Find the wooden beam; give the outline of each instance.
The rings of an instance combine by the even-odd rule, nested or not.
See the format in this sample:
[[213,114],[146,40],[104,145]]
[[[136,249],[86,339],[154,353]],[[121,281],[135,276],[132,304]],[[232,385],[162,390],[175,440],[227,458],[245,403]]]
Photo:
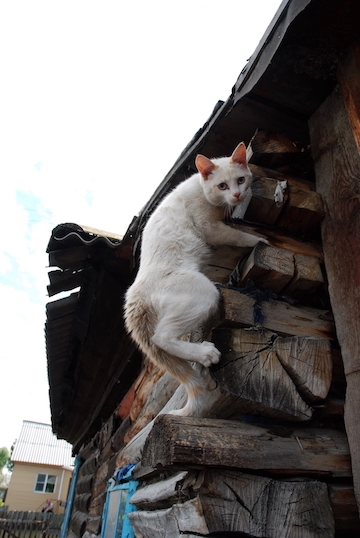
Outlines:
[[315,402],[326,398],[331,384],[332,362],[330,341],[323,339],[300,337],[291,337],[283,338],[270,331],[254,329],[236,329],[220,328],[212,332],[212,340],[222,355],[219,363],[211,368],[212,374],[221,388],[248,400],[253,412],[278,417],[288,414],[288,418],[306,420],[311,417],[311,412],[299,395],[307,401]]
[[[265,300],[261,302],[261,307],[264,317],[263,327],[282,335],[289,335],[314,337],[330,339],[334,339],[334,324],[326,311],[313,308],[292,305],[284,301],[271,301]],[[221,324],[236,327],[252,327],[255,325],[254,320],[254,306],[257,299],[231,288],[221,287],[219,288],[223,306],[221,316]]]
[[269,289],[277,294],[281,294],[293,297],[303,297],[304,292],[312,294],[324,282],[320,266],[320,262],[317,257],[300,254],[294,254],[290,251],[283,249],[276,248],[261,242],[256,245],[245,261],[241,260],[230,277],[232,282],[236,280],[236,275],[239,275],[237,285],[242,288],[249,279]]
[[[360,529],[360,523],[353,488],[348,485],[332,483],[327,483],[328,497],[325,484],[305,478],[293,480],[289,479],[284,482],[267,477],[245,473],[239,471],[215,468],[208,468],[198,471],[183,471],[163,479],[160,474],[157,481],[152,480],[144,485],[140,484],[130,501],[140,510],[151,510],[162,516],[161,509],[169,508],[176,503],[183,503],[188,500],[197,497],[203,499],[210,495],[219,500],[225,500],[233,504],[232,509],[227,511],[233,515],[230,524],[244,532],[249,531],[252,520],[255,529],[261,520],[267,527],[267,533],[271,530],[269,515],[278,511],[279,517],[288,515],[287,521],[279,522],[279,528],[285,526],[288,530],[288,525],[292,525],[297,512],[307,513],[301,499],[296,500],[301,491],[305,504],[312,494],[316,496],[321,495],[325,504],[327,516],[326,520],[331,522],[329,515],[329,498],[335,521],[335,530],[337,534],[353,538],[357,537]],[[314,507],[322,512],[323,504],[312,503],[308,508],[312,514]],[[292,496],[293,506],[300,510],[289,510],[288,495]],[[319,516],[324,518],[324,512]],[[146,517],[141,519],[146,522]]]
[[133,527],[136,533],[147,538],[157,538],[166,528],[166,536],[173,538],[193,533],[204,535],[230,532],[243,533],[247,536],[262,538],[285,538],[289,536],[303,536],[309,538],[329,538],[334,536],[334,521],[326,484],[314,481],[298,482],[283,482],[263,477],[225,471],[215,470],[199,478],[196,488],[201,491],[197,496],[183,503],[177,503],[165,510],[137,511],[129,515]]
[[272,427],[262,428],[248,423],[218,419],[197,419],[172,415],[160,415],[156,419],[144,447],[142,463],[145,467],[160,468],[193,468],[199,466],[210,466],[252,470],[269,473],[300,475],[325,475],[337,477],[351,477],[351,471],[349,450],[346,436],[342,431],[324,429],[320,431],[312,428],[304,429],[281,429],[281,437],[272,432]]
[[345,415],[345,422],[351,451],[355,491],[358,505],[360,511],[360,432],[359,425],[360,393],[360,323],[359,319],[360,303],[360,240],[360,207],[359,188],[360,166],[359,140],[360,110],[360,87],[358,75],[360,67],[360,47],[359,43],[349,51],[347,58],[341,59],[339,73],[340,91],[335,90],[321,106],[310,120],[310,131],[312,148],[315,164],[317,190],[323,197],[326,215],[322,225],[323,246],[326,268],[329,284],[329,293],[335,320],[337,336],[341,347],[347,384]]
[[[233,214],[233,218],[269,226],[276,226],[290,232],[300,232],[312,236],[316,236],[319,231],[319,225],[324,216],[324,210],[321,196],[317,193],[309,189],[307,182],[301,185],[301,180],[297,179],[293,179],[288,176],[284,177],[279,174],[277,179],[256,174],[256,172],[267,173],[260,168],[255,166],[252,184],[252,197],[244,213],[241,206]],[[275,192],[278,185],[278,181],[285,181],[286,185],[283,202],[279,203],[275,203]]]

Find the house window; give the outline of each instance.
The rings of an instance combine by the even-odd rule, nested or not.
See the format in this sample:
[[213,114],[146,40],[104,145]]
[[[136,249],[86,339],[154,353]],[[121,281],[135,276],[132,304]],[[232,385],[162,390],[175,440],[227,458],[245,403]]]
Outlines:
[[53,475],[49,475],[45,473],[38,473],[36,478],[34,490],[35,492],[44,493],[53,493],[55,489],[56,481],[57,477]]
[[134,466],[130,464],[130,470],[127,472],[123,472],[126,468],[120,470],[109,483],[106,500],[104,507],[102,526],[101,538],[133,538],[134,536],[127,514],[135,510],[135,506],[130,504],[130,499],[136,490],[137,482],[132,479],[131,472]]

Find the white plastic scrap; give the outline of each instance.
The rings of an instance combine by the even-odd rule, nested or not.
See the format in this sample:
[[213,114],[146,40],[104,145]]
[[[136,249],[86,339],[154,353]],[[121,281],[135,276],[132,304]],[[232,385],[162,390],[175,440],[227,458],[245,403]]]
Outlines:
[[275,202],[277,205],[281,205],[283,203],[284,199],[284,191],[286,190],[287,186],[287,181],[285,180],[281,181],[278,181],[277,184],[274,194],[274,198]]

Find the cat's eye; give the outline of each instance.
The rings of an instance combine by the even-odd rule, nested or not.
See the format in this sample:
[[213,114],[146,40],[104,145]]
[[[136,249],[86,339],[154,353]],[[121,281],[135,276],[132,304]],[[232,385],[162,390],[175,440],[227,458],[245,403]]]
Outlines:
[[218,183],[218,188],[221,190],[226,190],[228,187],[227,183],[220,183],[219,185]]
[[239,177],[237,181],[238,185],[243,184],[245,181],[245,177],[241,176],[242,177]]

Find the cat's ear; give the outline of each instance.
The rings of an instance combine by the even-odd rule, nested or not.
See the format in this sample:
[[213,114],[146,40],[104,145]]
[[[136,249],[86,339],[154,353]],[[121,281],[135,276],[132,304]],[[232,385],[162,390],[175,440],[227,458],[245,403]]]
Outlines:
[[218,167],[217,166],[217,165],[212,162],[211,160],[204,156],[200,154],[199,153],[196,157],[195,162],[196,167],[204,179],[206,180],[211,172]]
[[247,165],[246,152],[246,147],[245,145],[242,141],[235,149],[231,157],[231,162],[233,163],[237,163],[245,166]]

